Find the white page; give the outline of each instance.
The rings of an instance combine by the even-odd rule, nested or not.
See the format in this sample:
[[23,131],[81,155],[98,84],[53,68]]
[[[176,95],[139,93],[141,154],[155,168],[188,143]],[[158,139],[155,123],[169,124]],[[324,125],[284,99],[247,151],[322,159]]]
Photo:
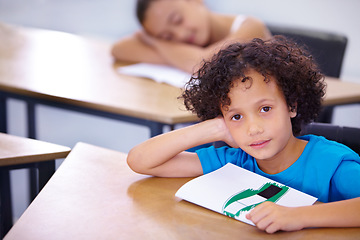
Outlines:
[[[244,216],[253,208],[252,204],[260,203],[266,200],[270,200],[280,205],[292,207],[311,205],[318,199],[314,197],[254,173],[229,163],[227,165],[215,171],[192,180],[185,184],[176,192],[175,196],[209,209],[225,215],[238,213],[238,215],[233,217],[238,220],[254,225],[251,221],[247,220]],[[259,192],[261,188],[267,189],[269,191]],[[239,200],[233,201],[235,195]],[[250,195],[243,199],[245,195]],[[260,196],[266,194],[266,197]],[[270,195],[274,197],[269,199]],[[274,193],[279,190],[278,194]],[[258,192],[259,194],[254,194]]]
[[191,74],[173,67],[158,64],[140,63],[130,65],[121,67],[118,68],[118,72],[124,74],[133,76],[144,77],[149,78],[161,83],[166,83],[180,88],[184,88],[185,83],[189,81],[191,77]]

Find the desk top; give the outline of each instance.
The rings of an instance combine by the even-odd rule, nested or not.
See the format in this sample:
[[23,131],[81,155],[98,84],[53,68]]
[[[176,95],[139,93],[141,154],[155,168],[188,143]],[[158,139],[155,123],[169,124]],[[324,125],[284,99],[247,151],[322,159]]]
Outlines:
[[4,166],[21,164],[37,162],[57,159],[61,158],[65,158],[70,152],[70,148],[68,147],[41,141],[27,138],[20,137],[2,133],[0,133],[0,166]]
[[343,80],[344,79],[339,79],[331,77],[327,77],[326,76],[325,81],[327,85],[326,94],[324,100],[323,105],[337,105],[353,103],[360,103],[360,84]]
[[182,103],[176,98],[181,94],[181,89],[165,84],[160,84],[154,81],[147,79],[122,75],[116,71],[120,64],[115,63],[110,53],[111,44],[103,41],[88,39],[66,33],[46,30],[23,28],[0,23],[0,90],[32,97],[64,103],[69,103],[73,105],[148,120],[169,124],[197,121],[197,117],[186,110]]
[[6,236],[4,240],[19,239],[159,239],[240,239],[293,239],[354,239],[360,237],[360,228],[339,228],[307,229],[296,232],[281,232],[271,235],[258,230],[254,227],[220,214],[179,199],[174,196],[175,192],[191,178],[157,178],[136,174],[129,169],[126,163],[126,154],[82,143],[78,143],[54,175]]
[[[196,121],[197,117],[186,110],[182,102],[177,99],[181,92],[178,88],[165,84],[161,84],[151,80],[138,77],[133,77],[119,74],[116,69],[120,64],[114,63],[110,53],[110,43],[85,38],[66,33],[46,30],[24,28],[7,25],[0,23],[0,90],[64,103],[69,103],[73,105],[143,119],[169,124],[183,123]],[[324,105],[330,105],[360,102],[360,84],[341,81],[327,77],[326,81],[328,85],[327,94],[324,101]]]

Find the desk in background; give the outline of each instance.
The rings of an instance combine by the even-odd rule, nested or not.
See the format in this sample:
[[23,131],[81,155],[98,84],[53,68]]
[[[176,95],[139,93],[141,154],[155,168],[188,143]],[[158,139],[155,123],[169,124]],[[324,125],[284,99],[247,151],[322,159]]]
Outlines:
[[24,213],[5,238],[5,240],[20,239],[24,240],[30,239],[125,239],[238,239],[357,239],[360,235],[360,228],[330,228],[308,229],[295,232],[279,232],[275,234],[267,234],[252,226],[212,211],[179,199],[174,196],[175,192],[191,178],[159,178],[136,174],[130,170],[126,163],[126,154],[83,143],[78,143],[47,184]]
[[162,132],[163,126],[196,121],[197,117],[185,110],[185,108],[177,98],[182,91],[178,88],[146,79],[122,75],[117,72],[118,64],[114,64],[110,52],[111,44],[88,39],[65,33],[46,30],[30,29],[0,24],[0,131],[6,131],[6,98],[14,98],[26,101],[28,112],[29,137],[36,138],[35,121],[36,123],[35,108],[36,104],[42,104],[91,114],[147,126],[151,129],[151,137]]
[[[152,136],[162,133],[163,126],[198,121],[197,117],[186,110],[182,103],[177,98],[181,92],[179,88],[138,77],[132,77],[119,74],[116,69],[120,64],[114,64],[110,52],[111,44],[84,38],[70,34],[54,31],[24,28],[0,24],[0,131],[6,132],[6,99],[11,98],[21,99],[26,101],[28,113],[28,137],[36,138],[35,121],[36,123],[35,108],[36,104],[42,104],[82,112],[143,125],[150,127]],[[360,102],[360,84],[342,81],[332,78],[325,78],[328,86],[324,105],[334,105],[354,103]]]
[[0,133],[0,209],[0,239],[10,229],[13,223],[12,216],[11,191],[10,186],[10,178],[9,174],[10,170],[25,168],[33,168],[38,169],[37,181],[32,183],[33,188],[35,191],[30,198],[31,202],[35,197],[35,196],[43,187],[55,171],[55,159],[64,158],[69,154],[70,148],[46,142],[9,135],[8,134]]

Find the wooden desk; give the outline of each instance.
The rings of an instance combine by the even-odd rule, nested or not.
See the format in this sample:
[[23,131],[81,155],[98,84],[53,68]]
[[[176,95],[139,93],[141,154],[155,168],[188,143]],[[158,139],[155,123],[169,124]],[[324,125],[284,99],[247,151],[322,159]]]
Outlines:
[[[119,64],[114,64],[110,52],[111,44],[84,38],[70,34],[46,30],[24,28],[0,24],[0,131],[6,132],[6,99],[11,97],[25,100],[27,104],[29,132],[28,137],[36,138],[35,122],[36,122],[34,109],[36,104],[43,104],[97,115],[144,125],[150,127],[152,136],[162,133],[162,126],[197,121],[197,117],[187,111],[181,102],[177,98],[182,91],[178,88],[143,78],[133,77],[119,74],[116,70]],[[328,91],[323,105],[333,105],[360,102],[360,84],[338,81],[332,78],[327,78]]]
[[129,169],[126,163],[126,155],[118,152],[82,143],[78,143],[54,175],[6,236],[4,240],[21,239],[118,239],[245,239],[356,239],[360,236],[360,228],[318,229],[308,229],[296,232],[281,232],[271,235],[265,233],[249,225],[179,199],[174,196],[175,192],[191,178],[157,178],[136,174]]
[[[12,227],[12,215],[11,196],[9,174],[10,170],[22,168],[37,168],[39,172],[38,182],[33,183],[36,187],[33,188],[37,189],[36,194],[45,185],[55,171],[55,159],[64,158],[69,154],[70,148],[58,145],[36,140],[14,136],[2,133],[0,133],[0,177],[1,181],[0,188],[0,194],[1,198],[0,203],[1,209],[0,234],[0,238]],[[32,194],[31,200],[35,197],[35,193]]]
[[[177,99],[181,92],[178,88],[146,79],[122,75],[117,72],[118,64],[114,64],[110,52],[111,44],[84,38],[70,34],[46,30],[30,29],[0,24],[0,114],[6,115],[5,99],[11,97],[25,100],[29,107],[29,121],[31,132],[29,137],[35,138],[35,127],[34,104],[43,104],[107,117],[144,125],[150,127],[152,136],[161,133],[164,125],[173,125],[179,123],[196,121],[197,117],[185,110],[181,102]],[[0,123],[0,129],[6,129],[6,118],[2,116]]]
[[10,166],[45,161],[62,158],[66,157],[70,151],[70,148],[63,146],[42,141],[20,137],[2,133],[0,133],[0,167]]
[[327,85],[327,89],[323,104],[323,105],[327,106],[334,105],[340,105],[345,104],[360,103],[360,84],[347,81],[344,79],[339,79],[331,77],[326,77],[325,81]]

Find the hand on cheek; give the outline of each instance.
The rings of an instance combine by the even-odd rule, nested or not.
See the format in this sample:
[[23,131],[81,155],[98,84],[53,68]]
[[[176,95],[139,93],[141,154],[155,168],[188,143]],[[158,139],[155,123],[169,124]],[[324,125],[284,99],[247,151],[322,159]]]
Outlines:
[[293,208],[281,206],[274,203],[266,201],[254,208],[251,212],[246,215],[246,218],[252,221],[259,229],[267,232],[268,233],[274,233],[279,230],[288,231],[292,231],[301,230],[303,227],[300,222],[298,216],[300,213],[298,208]]
[[233,138],[228,128],[227,127],[223,117],[218,117],[214,120],[218,121],[218,126],[220,130],[223,134],[223,136],[221,140],[225,142],[230,146],[234,148],[239,148],[238,144],[236,142]]

